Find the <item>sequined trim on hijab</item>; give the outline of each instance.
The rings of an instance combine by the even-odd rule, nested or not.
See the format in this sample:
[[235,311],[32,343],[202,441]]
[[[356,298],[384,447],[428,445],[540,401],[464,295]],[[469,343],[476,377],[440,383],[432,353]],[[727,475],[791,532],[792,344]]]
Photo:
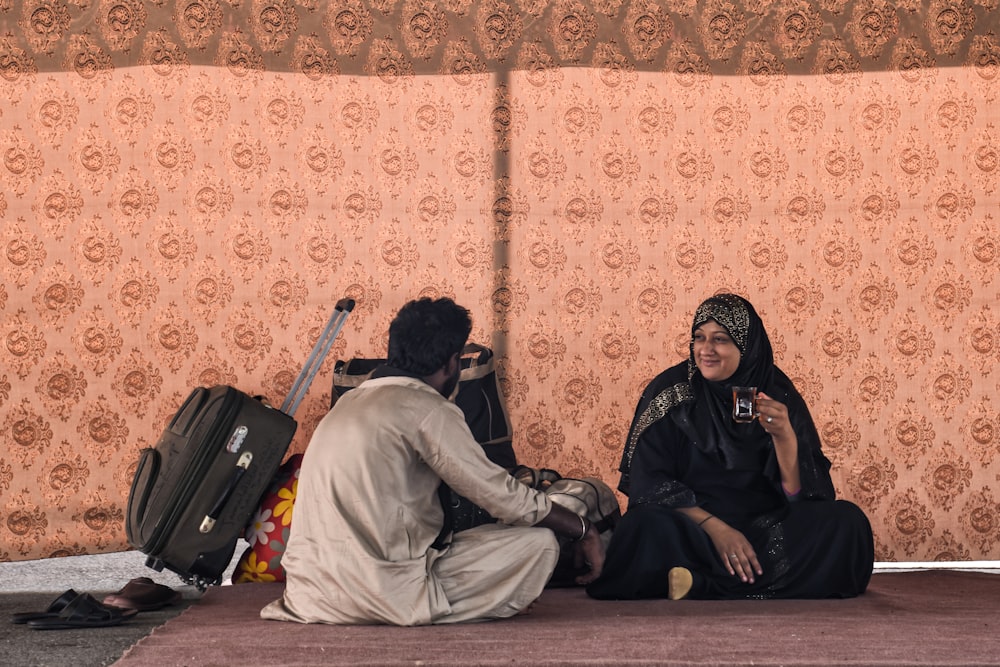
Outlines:
[[709,320],[714,320],[724,327],[737,345],[742,355],[746,353],[750,327],[750,314],[743,300],[733,294],[721,294],[710,298],[701,304],[696,311],[693,324],[692,331]]

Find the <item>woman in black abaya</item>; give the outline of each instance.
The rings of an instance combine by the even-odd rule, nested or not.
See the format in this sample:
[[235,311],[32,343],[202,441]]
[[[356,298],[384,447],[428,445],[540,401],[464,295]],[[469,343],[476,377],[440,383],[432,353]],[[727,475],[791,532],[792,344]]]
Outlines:
[[[828,459],[822,453],[818,434],[804,401],[787,376],[774,364],[771,343],[753,306],[739,295],[714,295],[699,306],[693,320],[689,359],[661,373],[645,390],[638,405],[621,462],[619,489],[629,497],[628,507],[609,544],[603,574],[586,589],[591,596],[600,599],[669,598],[673,599],[804,598],[853,597],[867,589],[874,561],[872,531],[867,517],[855,504],[835,498]],[[757,386],[757,420],[739,424],[732,419],[732,386]]]

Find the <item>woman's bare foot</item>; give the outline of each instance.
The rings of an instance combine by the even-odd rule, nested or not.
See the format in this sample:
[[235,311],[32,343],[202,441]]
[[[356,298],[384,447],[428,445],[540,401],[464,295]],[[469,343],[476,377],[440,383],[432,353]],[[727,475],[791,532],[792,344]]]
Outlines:
[[686,598],[690,592],[693,585],[693,575],[689,569],[682,567],[674,567],[669,570],[668,575],[668,597],[672,600],[678,600]]

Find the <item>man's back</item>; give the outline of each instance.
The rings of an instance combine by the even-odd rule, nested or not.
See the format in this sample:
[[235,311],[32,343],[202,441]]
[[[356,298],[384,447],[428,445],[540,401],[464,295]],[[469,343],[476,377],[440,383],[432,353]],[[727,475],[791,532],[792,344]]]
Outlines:
[[[470,433],[460,410],[426,383],[413,377],[397,376],[370,380],[343,396],[319,424],[303,459],[289,544],[282,563],[288,573],[284,608],[277,616],[295,620],[337,622],[388,622],[406,624],[435,616],[435,600],[444,596],[428,573],[441,552],[431,548],[445,520],[437,492],[442,478],[453,488],[511,524],[532,525],[549,511],[548,499],[518,483],[505,470],[490,463]],[[359,590],[371,591],[361,600],[356,599]]]
[[441,421],[441,411],[450,412],[447,402],[429,386],[413,378],[384,378],[369,381],[340,398],[334,408],[321,422],[305,456],[298,491],[299,497],[309,499],[295,510],[296,527],[302,526],[312,539],[327,532],[334,539],[354,538],[370,558],[393,561],[422,557],[439,532],[443,519],[443,512],[436,494],[440,479],[423,460],[421,451],[429,448],[426,420]]

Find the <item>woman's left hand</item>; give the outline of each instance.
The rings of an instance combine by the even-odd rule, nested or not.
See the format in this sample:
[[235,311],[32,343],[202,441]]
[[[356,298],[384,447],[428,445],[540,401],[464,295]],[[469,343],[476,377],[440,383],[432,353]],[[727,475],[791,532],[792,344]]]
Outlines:
[[725,522],[717,517],[713,517],[713,521],[706,523],[703,528],[711,540],[723,564],[729,573],[740,578],[743,582],[753,584],[755,575],[759,576],[764,573],[752,545],[742,532],[730,526]]

